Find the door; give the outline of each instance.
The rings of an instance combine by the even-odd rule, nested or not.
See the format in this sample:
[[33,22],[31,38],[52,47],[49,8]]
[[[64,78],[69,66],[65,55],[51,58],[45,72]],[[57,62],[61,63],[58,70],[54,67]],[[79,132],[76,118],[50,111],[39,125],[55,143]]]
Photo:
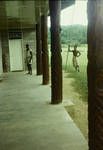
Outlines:
[[13,40],[9,40],[9,44],[10,58],[10,71],[19,71],[23,70],[23,65],[22,50],[22,44],[21,39],[11,39]]

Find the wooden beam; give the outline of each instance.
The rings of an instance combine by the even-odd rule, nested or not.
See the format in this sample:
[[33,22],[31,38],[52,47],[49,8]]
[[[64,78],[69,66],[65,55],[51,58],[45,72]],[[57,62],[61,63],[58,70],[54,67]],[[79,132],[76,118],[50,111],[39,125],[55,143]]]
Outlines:
[[58,1],[49,0],[50,13],[51,23],[51,82],[52,86],[51,91],[52,94],[51,101],[52,104],[57,104],[62,102],[62,65],[61,48],[60,31],[60,16],[61,6],[61,2],[60,0]]
[[49,82],[49,63],[48,50],[47,35],[47,15],[42,15],[41,18],[41,32],[42,38],[41,36],[42,42],[42,65],[43,79],[43,83],[42,81],[43,85],[47,85]]
[[99,0],[92,1],[94,0],[89,0],[88,3],[88,69],[87,67],[88,73],[88,111],[89,129],[89,150],[102,150],[103,148],[103,16],[103,10],[102,5],[103,7],[103,2],[102,0],[98,1]]
[[41,75],[42,73],[42,53],[41,40],[41,23],[40,20],[38,24],[36,24],[36,67],[37,75]]
[[3,31],[1,33],[1,37],[2,51],[2,58],[3,68],[3,72],[9,72],[10,70],[10,62],[9,49],[9,45],[8,32],[7,30]]

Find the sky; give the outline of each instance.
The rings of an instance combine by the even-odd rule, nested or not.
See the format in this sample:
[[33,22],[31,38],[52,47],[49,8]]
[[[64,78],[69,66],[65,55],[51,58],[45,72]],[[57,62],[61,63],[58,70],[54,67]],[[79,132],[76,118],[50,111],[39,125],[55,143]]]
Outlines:
[[[72,25],[77,24],[86,25],[88,24],[87,17],[87,0],[76,0],[76,1],[75,5],[73,5],[69,7],[68,7],[65,9],[61,11],[61,25]],[[48,26],[50,26],[50,18],[48,18]]]

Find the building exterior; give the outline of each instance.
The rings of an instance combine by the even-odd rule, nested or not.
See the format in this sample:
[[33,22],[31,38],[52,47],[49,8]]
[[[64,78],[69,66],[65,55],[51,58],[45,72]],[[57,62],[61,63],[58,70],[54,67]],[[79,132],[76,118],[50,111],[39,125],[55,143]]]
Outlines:
[[[25,44],[28,43],[33,51],[33,66],[37,71],[37,76],[42,74],[43,78],[42,83],[44,85],[49,83],[49,70],[48,59],[47,36],[47,16],[50,15],[51,19],[51,85],[52,83],[51,92],[51,104],[57,104],[62,102],[62,62],[61,53],[60,30],[60,11],[67,6],[69,6],[74,3],[74,1],[68,0],[55,1],[51,0],[37,0],[39,1],[31,0],[19,0],[17,1],[0,1],[0,76],[3,72],[16,71],[21,71],[26,69],[25,60]],[[88,108],[89,116],[89,150],[103,150],[103,128],[102,130],[103,122],[103,39],[102,41],[103,35],[103,10],[102,8],[103,4],[103,0],[88,0],[88,43],[88,89],[89,95],[88,93],[88,98],[89,110]]]
[[[33,55],[33,69],[37,69],[37,75],[41,75],[41,73],[43,77],[42,84],[44,85],[49,83],[49,60],[48,53],[47,32],[47,16],[50,15],[51,17],[51,46],[52,62],[51,66],[55,66],[56,67],[52,67],[52,74],[51,72],[52,79],[51,81],[54,87],[52,89],[52,99],[56,99],[58,101],[56,102],[52,100],[52,103],[58,103],[62,101],[62,68],[61,53],[60,32],[60,13],[61,9],[62,9],[73,4],[75,0],[69,1],[67,0],[59,1],[37,0],[39,1],[32,0],[30,1],[26,0],[21,1],[1,1],[0,4],[0,20],[1,18],[0,26],[0,55],[1,53],[0,62],[0,67],[1,65],[0,74],[4,72],[15,71],[23,71],[27,69],[26,62],[25,64],[26,54],[26,44],[29,44],[31,49],[32,49]],[[57,89],[58,96],[55,97],[55,90]],[[57,42],[52,41],[54,38]],[[58,83],[54,84],[55,80]],[[56,53],[57,50],[58,56]],[[58,59],[59,63],[57,61]],[[59,89],[58,87],[59,84]]]

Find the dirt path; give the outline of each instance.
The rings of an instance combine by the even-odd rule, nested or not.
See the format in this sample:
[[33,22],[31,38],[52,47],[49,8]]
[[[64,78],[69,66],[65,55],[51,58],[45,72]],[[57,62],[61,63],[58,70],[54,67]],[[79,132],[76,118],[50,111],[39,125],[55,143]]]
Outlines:
[[88,103],[84,102],[83,101],[80,94],[75,91],[72,85],[72,82],[75,82],[75,79],[71,78],[68,77],[68,73],[63,72],[63,91],[64,95],[63,99],[67,101],[67,100],[72,102],[71,104],[73,105],[66,105],[65,107],[68,112],[71,116],[74,121],[80,129],[84,135],[87,140],[88,129],[87,131],[87,123],[88,125],[87,116],[87,104]]

